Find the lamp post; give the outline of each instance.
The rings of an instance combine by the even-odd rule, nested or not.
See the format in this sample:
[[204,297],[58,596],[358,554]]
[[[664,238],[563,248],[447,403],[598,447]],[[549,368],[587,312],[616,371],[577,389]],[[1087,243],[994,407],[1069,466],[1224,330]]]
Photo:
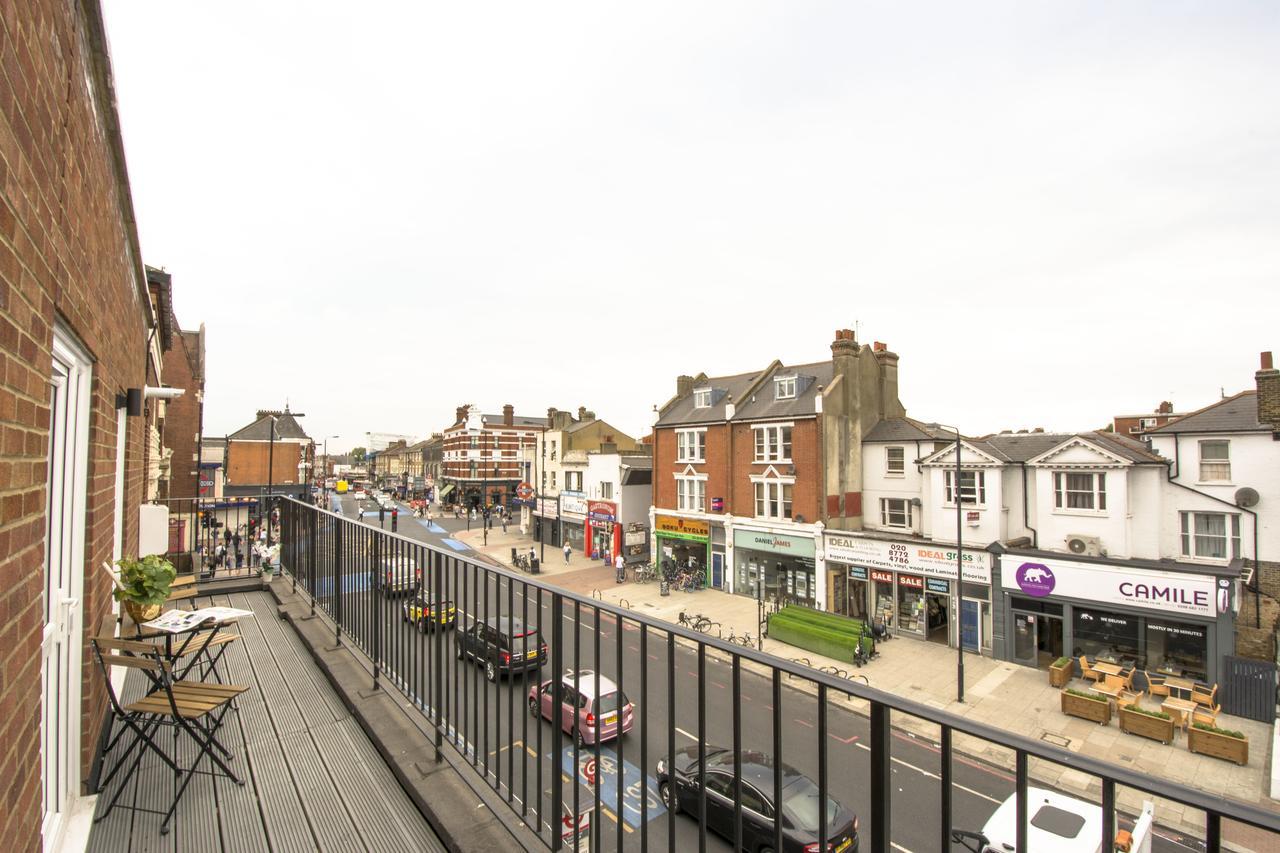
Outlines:
[[940,428],[952,430],[955,434],[955,463],[953,489],[953,497],[956,509],[956,549],[957,571],[955,592],[956,610],[957,679],[957,702],[964,703],[964,674],[962,612],[963,556],[963,525],[962,470],[961,455],[962,443],[961,434],[958,428],[949,425],[937,424]]
[[[270,416],[270,431],[268,471],[268,500],[274,491],[274,445],[275,437],[276,415]],[[273,544],[269,510],[266,517],[267,539],[267,545],[269,548]]]
[[323,441],[324,449],[324,461],[325,469],[323,473],[323,480],[322,484],[326,507],[328,506],[328,493],[327,482],[330,472],[330,463],[327,451],[327,442],[329,438],[338,438],[338,435],[333,435],[329,436],[325,436]]
[[[542,467],[541,478],[541,487],[538,494],[538,509],[545,509],[546,473],[546,437],[544,432],[540,436],[541,446]],[[545,564],[545,544],[546,532],[539,520],[540,563]],[[559,517],[559,501],[557,497],[557,508]],[[540,519],[542,516],[534,516]]]

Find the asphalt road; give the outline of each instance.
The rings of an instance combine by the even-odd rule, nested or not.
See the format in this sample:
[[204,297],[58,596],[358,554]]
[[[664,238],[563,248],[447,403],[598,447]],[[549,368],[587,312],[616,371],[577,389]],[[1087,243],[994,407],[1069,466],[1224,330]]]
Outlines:
[[[817,780],[824,755],[830,795],[863,817],[863,844],[868,844],[869,725],[837,695],[828,696],[825,739],[819,740],[819,700],[783,679],[776,715],[771,680],[743,669],[738,692],[733,690],[733,666],[722,651],[707,649],[700,661],[699,651],[679,642],[672,651],[664,631],[645,631],[625,620],[620,633],[615,618],[569,604],[562,616],[561,670],[591,669],[618,682],[636,707],[636,727],[616,742],[576,749],[566,733],[560,753],[554,753],[552,725],[528,715],[525,696],[540,676],[532,672],[488,684],[478,666],[457,660],[453,631],[441,631],[439,652],[442,706],[457,745],[505,798],[533,825],[536,808],[546,835],[560,815],[551,802],[551,773],[564,773],[564,799],[579,811],[592,810],[601,850],[665,848],[673,837],[677,850],[728,850],[733,846],[712,835],[701,839],[695,818],[668,815],[657,796],[654,764],[668,751],[670,732],[676,748],[692,744],[732,747],[734,713],[740,714],[741,748],[772,754],[775,716],[781,721],[782,760]],[[345,612],[355,635],[371,642],[377,628],[382,630],[381,653],[388,670],[403,677],[402,687],[426,706],[435,695],[436,634],[423,635],[401,619],[404,599],[383,597],[351,573],[342,582],[348,593]],[[897,851],[939,850],[940,752],[935,744],[895,728],[892,745],[891,838]],[[553,641],[551,596],[482,572],[458,562],[447,565],[442,581],[459,610],[459,622],[512,613],[536,625],[545,642]],[[1013,792],[1013,777],[1002,769],[955,754],[952,822],[957,828],[980,829],[999,804]],[[401,512],[397,531],[408,538],[474,558],[479,555],[451,539],[450,533],[466,523],[447,518],[430,528],[406,510]],[[1202,850],[1202,845],[1164,832],[1152,848],[1158,851]],[[344,515],[355,517],[355,502],[348,498],[340,501]],[[594,766],[600,798],[597,805],[589,774]],[[557,671],[550,658],[540,677],[549,678]],[[379,526],[375,504],[363,521]],[[575,766],[581,788],[568,781]],[[408,560],[407,549],[389,557]]]

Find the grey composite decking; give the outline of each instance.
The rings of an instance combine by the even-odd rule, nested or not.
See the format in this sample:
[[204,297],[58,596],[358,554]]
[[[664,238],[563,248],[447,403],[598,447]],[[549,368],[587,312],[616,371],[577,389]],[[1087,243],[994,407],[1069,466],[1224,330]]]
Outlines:
[[[165,811],[174,791],[173,775],[154,755],[147,759],[122,795],[120,804],[92,830],[88,851],[329,851],[441,851],[445,849],[327,682],[292,629],[277,617],[274,601],[265,591],[218,597],[218,603],[255,611],[256,618],[242,620],[237,628],[243,639],[229,645],[221,665],[224,682],[249,686],[218,735],[236,757],[231,766],[245,783],[242,788],[223,776],[196,775],[184,795],[167,835],[160,835],[161,816],[122,807],[132,804]],[[146,680],[139,672],[130,671],[122,700],[126,703],[140,693]],[[179,742],[181,764],[188,767],[196,752],[188,737]],[[100,815],[119,784],[115,779],[97,800]],[[174,748],[167,732],[161,732],[167,750]]]

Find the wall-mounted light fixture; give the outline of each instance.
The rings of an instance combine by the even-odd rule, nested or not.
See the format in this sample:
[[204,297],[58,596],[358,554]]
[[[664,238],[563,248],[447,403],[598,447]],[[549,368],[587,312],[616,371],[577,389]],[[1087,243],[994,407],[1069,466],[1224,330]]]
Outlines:
[[141,388],[129,388],[124,395],[117,394],[116,402],[118,408],[123,403],[126,408],[128,416],[140,416],[143,412],[143,399],[155,399],[172,400],[184,395],[186,389],[170,387],[145,386]]

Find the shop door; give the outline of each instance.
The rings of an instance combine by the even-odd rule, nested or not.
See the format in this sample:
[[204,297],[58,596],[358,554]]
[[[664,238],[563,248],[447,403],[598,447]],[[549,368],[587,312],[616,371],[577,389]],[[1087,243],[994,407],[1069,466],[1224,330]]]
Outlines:
[[712,553],[711,572],[712,575],[710,587],[717,589],[721,589],[723,585],[724,563],[724,555],[720,553]]
[[978,652],[982,644],[980,612],[982,603],[976,599],[962,599],[961,610],[961,635],[963,647],[966,651]]
[[847,573],[843,570],[832,570],[828,575],[827,593],[828,597],[827,606],[828,611],[846,616],[850,615]]
[[1015,662],[1030,666],[1037,666],[1037,615],[1014,612],[1013,617],[1014,624],[1013,629],[1013,658]]

